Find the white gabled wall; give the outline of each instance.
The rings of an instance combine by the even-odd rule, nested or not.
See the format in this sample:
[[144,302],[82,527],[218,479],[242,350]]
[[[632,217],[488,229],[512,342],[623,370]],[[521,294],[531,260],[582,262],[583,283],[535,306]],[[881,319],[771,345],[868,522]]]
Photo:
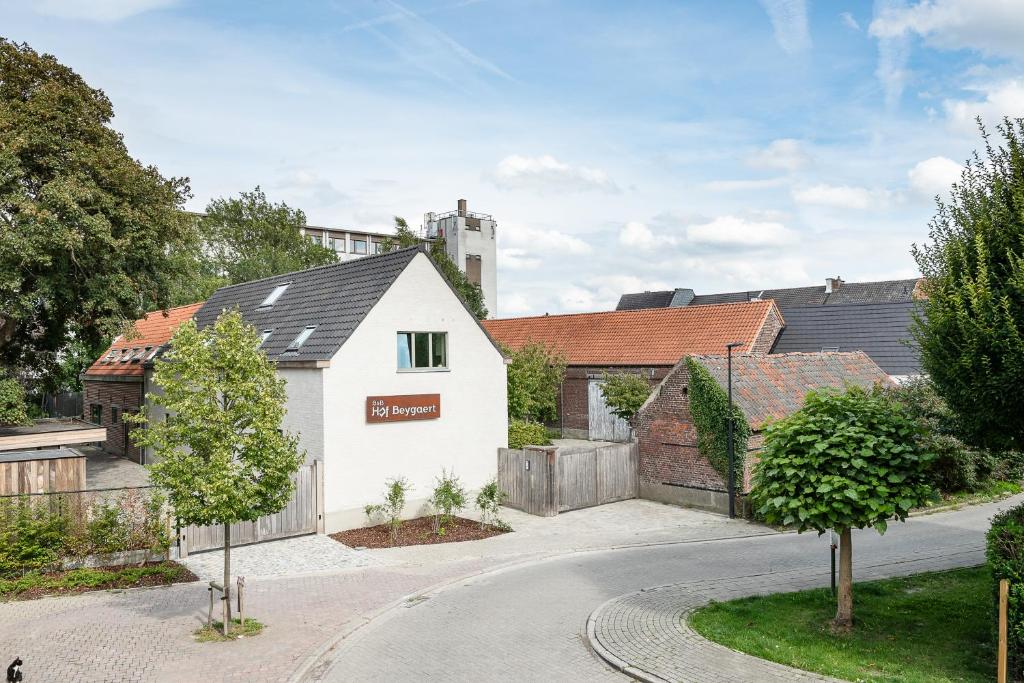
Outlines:
[[306,451],[306,463],[323,458],[324,450],[324,378],[322,369],[278,367],[278,375],[286,380],[286,414],[281,424],[284,430],[298,436],[300,449]]
[[[497,448],[507,445],[506,369],[503,358],[423,253],[416,255],[323,371],[324,492],[327,533],[365,524],[364,505],[381,501],[386,478],[406,477],[414,487],[406,511],[409,516],[419,513],[443,467],[455,472],[467,489],[474,491],[496,475]],[[367,395],[441,394],[441,415],[440,419],[380,424],[366,424],[365,403]],[[396,334],[400,331],[443,331],[448,333],[448,371],[398,372]]]

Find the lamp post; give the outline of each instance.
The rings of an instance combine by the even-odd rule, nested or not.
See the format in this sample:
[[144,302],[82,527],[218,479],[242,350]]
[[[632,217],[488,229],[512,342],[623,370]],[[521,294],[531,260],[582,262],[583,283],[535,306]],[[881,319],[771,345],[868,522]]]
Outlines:
[[734,342],[726,345],[727,351],[727,384],[729,412],[728,412],[727,443],[728,471],[728,509],[730,518],[735,518],[735,465],[734,442],[734,415],[732,395],[732,354],[733,348],[741,346],[744,342]]

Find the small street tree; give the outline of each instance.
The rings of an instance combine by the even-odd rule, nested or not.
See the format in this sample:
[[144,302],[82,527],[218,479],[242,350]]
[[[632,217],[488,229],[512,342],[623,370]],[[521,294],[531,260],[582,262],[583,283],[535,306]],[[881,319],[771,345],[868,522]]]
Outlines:
[[224,596],[227,601],[225,624],[230,624],[230,524],[249,522],[282,509],[290,500],[293,490],[291,477],[305,457],[297,448],[297,438],[280,430],[285,412],[285,381],[277,376],[274,366],[260,349],[257,331],[245,323],[238,311],[226,311],[209,327],[199,331],[191,321],[180,326],[171,341],[171,350],[155,364],[154,381],[161,391],[147,395],[149,405],[162,407],[170,417],[164,421],[147,414],[124,418],[148,427],[131,431],[137,446],[152,448],[157,461],[150,469],[152,483],[164,491],[182,524],[224,525]]
[[643,405],[652,391],[649,381],[641,375],[633,373],[604,373],[601,389],[606,404],[613,414],[630,423],[636,413]]
[[517,351],[504,350],[505,355],[511,358],[507,374],[509,417],[514,420],[520,420],[536,422],[547,422],[556,419],[559,392],[566,368],[565,359],[541,343],[531,343],[525,345]]
[[972,445],[1001,450],[1017,450],[1024,447],[1024,403],[1019,398],[1019,388],[1024,381],[1024,192],[1024,119],[1006,120],[998,128],[1002,145],[994,146],[982,127],[987,153],[968,162],[960,182],[953,186],[950,204],[938,199],[938,210],[930,225],[930,243],[914,247],[913,254],[925,279],[924,290],[927,295],[915,334],[920,350],[922,365],[941,395],[959,417],[966,438]]
[[756,511],[770,524],[795,525],[800,533],[812,529],[822,534],[834,529],[840,536],[840,567],[836,615],[833,624],[836,630],[849,630],[853,623],[852,566],[852,529],[871,527],[883,534],[892,518],[903,522],[911,509],[926,502],[930,491],[927,481],[929,455],[920,449],[915,423],[892,401],[854,386],[843,393],[825,391],[808,393],[803,409],[767,427],[760,461],[755,468],[751,495]]

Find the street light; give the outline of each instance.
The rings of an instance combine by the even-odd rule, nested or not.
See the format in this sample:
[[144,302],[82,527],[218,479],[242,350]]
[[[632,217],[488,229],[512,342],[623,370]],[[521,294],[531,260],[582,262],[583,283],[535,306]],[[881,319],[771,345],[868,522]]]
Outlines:
[[728,509],[730,518],[735,518],[735,466],[734,443],[734,413],[732,395],[732,352],[735,347],[741,346],[745,343],[738,341],[727,344],[727,381],[729,412],[728,417],[727,442],[728,470]]

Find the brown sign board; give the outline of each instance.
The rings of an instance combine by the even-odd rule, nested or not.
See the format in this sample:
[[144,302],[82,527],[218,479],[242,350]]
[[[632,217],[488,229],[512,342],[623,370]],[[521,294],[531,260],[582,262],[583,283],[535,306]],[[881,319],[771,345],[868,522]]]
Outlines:
[[383,423],[419,420],[439,419],[441,413],[440,394],[416,394],[414,395],[372,396],[366,397],[366,419],[368,423]]

